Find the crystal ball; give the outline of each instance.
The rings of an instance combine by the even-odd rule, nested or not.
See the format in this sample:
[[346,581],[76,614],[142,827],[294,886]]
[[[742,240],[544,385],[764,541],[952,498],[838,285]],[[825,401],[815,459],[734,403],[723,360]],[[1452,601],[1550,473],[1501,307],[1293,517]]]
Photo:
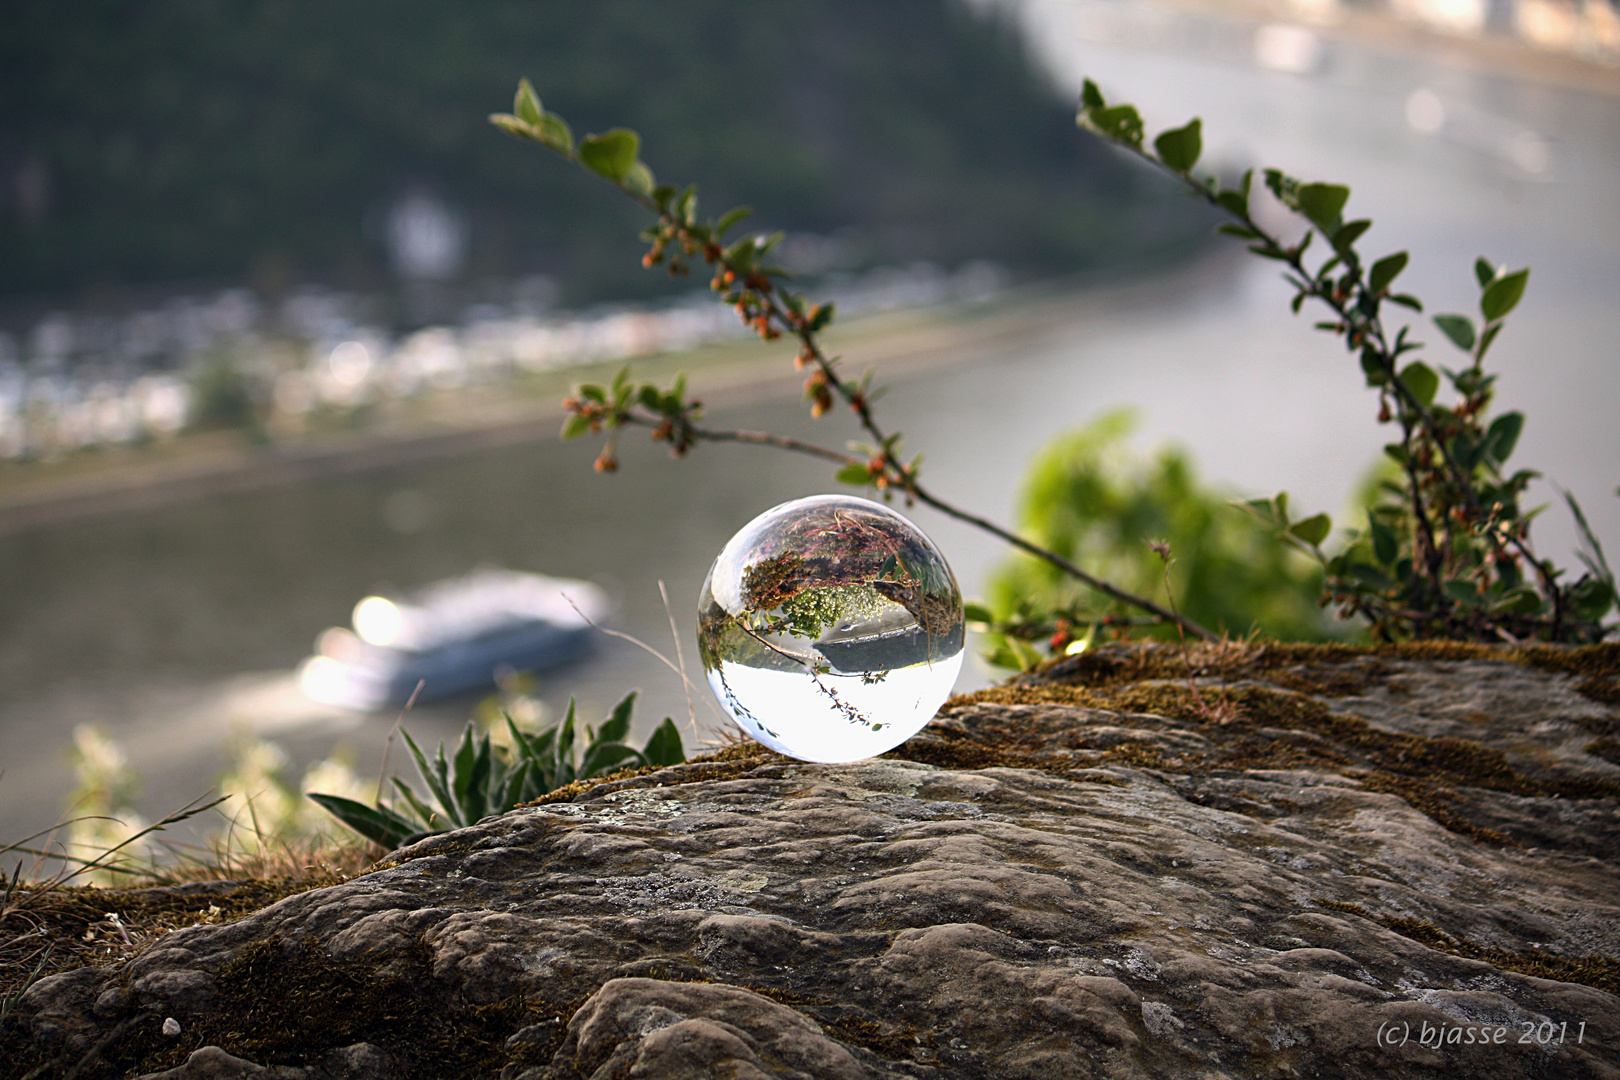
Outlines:
[[711,687],[728,714],[744,732],[769,748],[800,760],[831,763],[860,760],[895,748],[926,725],[950,693],[964,657],[965,629],[962,597],[954,575],[936,546],[913,523],[881,504],[852,496],[822,495],[781,503],[750,521],[722,549],[705,580],[699,599],[698,631],[700,654]]

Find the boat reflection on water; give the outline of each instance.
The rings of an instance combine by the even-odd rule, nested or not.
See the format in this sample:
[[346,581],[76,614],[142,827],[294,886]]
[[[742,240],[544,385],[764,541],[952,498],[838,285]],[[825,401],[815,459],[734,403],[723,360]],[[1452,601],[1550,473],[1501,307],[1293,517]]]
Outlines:
[[498,671],[547,669],[579,658],[591,649],[593,626],[606,612],[609,604],[601,589],[587,582],[508,570],[488,568],[436,583],[401,597],[367,596],[355,606],[351,628],[333,626],[318,637],[315,654],[303,661],[297,676],[302,692],[316,701],[366,711],[405,704],[421,682],[420,700],[494,687]]

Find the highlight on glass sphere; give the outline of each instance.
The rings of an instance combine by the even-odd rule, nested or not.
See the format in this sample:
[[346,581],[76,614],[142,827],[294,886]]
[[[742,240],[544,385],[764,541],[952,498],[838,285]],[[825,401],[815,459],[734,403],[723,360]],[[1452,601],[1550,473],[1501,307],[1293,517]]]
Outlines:
[[951,570],[934,544],[913,524],[885,506],[854,496],[823,495],[786,502],[754,518],[727,543],[711,568],[700,595],[698,629],[700,652],[710,685],[730,716],[745,733],[775,751],[809,762],[845,762],[870,757],[894,748],[923,728],[950,694],[964,656],[965,628],[962,597]]

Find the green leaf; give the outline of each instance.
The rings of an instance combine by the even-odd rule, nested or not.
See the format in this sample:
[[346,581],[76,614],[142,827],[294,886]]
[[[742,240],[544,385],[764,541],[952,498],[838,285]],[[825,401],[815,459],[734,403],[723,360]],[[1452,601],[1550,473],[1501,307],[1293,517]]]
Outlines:
[[1494,611],[1525,616],[1530,616],[1539,613],[1544,605],[1543,597],[1533,588],[1528,586],[1520,586],[1505,593],[1492,607]]
[[510,771],[492,803],[495,813],[504,813],[516,807],[527,800],[524,793],[531,768],[531,762],[525,760],[520,762]]
[[867,486],[873,482],[873,477],[867,463],[851,463],[839,469],[835,476],[837,482],[854,486]]
[[1087,78],[1083,83],[1081,98],[1083,108],[1088,110],[1101,108],[1105,106],[1105,101],[1098,88],[1091,79]]
[[1474,270],[1480,288],[1484,289],[1498,276],[1499,270],[1482,256],[1476,259]]
[[655,186],[654,176],[648,167],[640,160],[636,160],[630,167],[624,179],[625,186],[635,192],[650,197]]
[[649,738],[641,754],[650,766],[664,767],[685,762],[685,754],[679,733],[672,719],[666,717]]
[[442,813],[436,812],[417,796],[405,781],[397,777],[390,778],[396,789],[416,816],[422,829],[435,832],[444,831],[447,820]]
[[1466,316],[1451,314],[1441,314],[1432,317],[1436,325],[1460,350],[1471,351],[1476,339],[1473,324]]
[[1477,360],[1482,360],[1496,338],[1503,328],[1503,323],[1495,323],[1487,326],[1481,336],[1475,356]]
[[671,213],[677,221],[690,225],[695,221],[697,206],[697,198],[695,185],[689,185],[675,197]]
[[1446,596],[1458,603],[1466,606],[1475,607],[1481,604],[1482,598],[1475,584],[1471,581],[1464,579],[1452,579],[1443,583],[1442,590]]
[[638,764],[643,761],[641,753],[633,748],[620,742],[611,742],[598,739],[592,742],[584,754],[578,776],[582,778],[602,775],[616,770],[632,762]]
[[714,238],[718,241],[726,231],[753,213],[751,206],[738,206],[726,212],[715,224],[713,231]]
[[1494,420],[1487,431],[1484,442],[1487,455],[1497,464],[1505,463],[1512,453],[1523,429],[1525,419],[1522,413],[1514,411],[1502,415]]
[[1371,226],[1372,222],[1367,219],[1359,219],[1343,225],[1333,232],[1331,241],[1336,251],[1347,252],[1355,241]]
[[1395,582],[1376,567],[1363,563],[1350,565],[1349,571],[1350,575],[1363,584],[1375,590],[1386,591],[1394,587]]
[[1388,297],[1389,301],[1418,312],[1423,312],[1423,307],[1420,301],[1414,295],[1402,293],[1404,294],[1393,294]]
[[1440,382],[1438,374],[1421,361],[1415,361],[1400,372],[1400,378],[1415,399],[1425,406],[1431,405],[1439,388]]
[[576,413],[571,415],[566,419],[562,429],[561,436],[562,440],[570,440],[578,437],[589,430],[589,421],[583,416]]
[[1409,258],[1407,252],[1401,251],[1385,257],[1375,262],[1369,271],[1368,280],[1368,288],[1376,294],[1385,292],[1389,286],[1408,264]]
[[987,626],[993,624],[994,620],[992,612],[984,605],[970,601],[964,604],[964,617],[967,622],[982,624]]
[[1313,547],[1318,546],[1331,532],[1331,518],[1326,513],[1320,513],[1295,523],[1288,529],[1289,533]]
[[412,755],[422,779],[443,809],[441,813],[449,823],[454,823],[449,816],[453,811],[454,803],[446,782],[442,744],[434,767],[430,767],[428,760],[408,733],[402,728],[400,733]]
[[639,151],[640,139],[634,131],[622,128],[615,128],[601,135],[587,135],[579,147],[579,159],[587,168],[601,176],[617,183],[623,182],[636,162]]
[[1351,192],[1347,186],[1319,183],[1311,183],[1299,186],[1295,196],[1301,213],[1324,233],[1330,236],[1339,228],[1342,212]]
[[370,807],[356,801],[339,796],[319,793],[309,793],[309,798],[337,817],[339,821],[363,836],[391,849],[399,846],[408,838],[421,831],[412,823],[383,807]]
[[1485,287],[1480,303],[1481,312],[1487,322],[1493,322],[1506,316],[1520,301],[1525,291],[1530,270],[1526,268],[1498,278]]
[[539,124],[543,111],[539,100],[530,81],[525,77],[520,79],[514,100],[513,113],[521,120],[531,125]]
[[539,139],[539,129],[511,114],[495,113],[488,116],[488,121],[508,133],[521,138]]
[[1233,223],[1223,223],[1216,226],[1216,231],[1222,234],[1228,235],[1247,240],[1257,240],[1263,238],[1263,234],[1244,225]]
[[1360,364],[1370,387],[1383,386],[1389,382],[1389,373],[1382,357],[1376,349],[1369,347],[1363,349],[1360,356]]
[[1195,165],[1201,154],[1201,120],[1195,117],[1185,126],[1163,132],[1154,141],[1154,146],[1161,160],[1166,166],[1179,173],[1186,173]]
[[1132,147],[1140,147],[1144,132],[1144,124],[1136,108],[1128,104],[1094,108],[1089,111],[1090,122],[1098,132],[1113,140]]
[[605,742],[622,742],[628,735],[631,727],[633,710],[637,692],[632,690],[615,706],[599,732],[598,738]]
[[1369,517],[1368,530],[1371,540],[1374,554],[1380,563],[1387,566],[1394,563],[1398,555],[1399,547],[1395,532],[1375,517]]
[[1590,622],[1597,622],[1605,616],[1615,599],[1614,592],[1608,582],[1594,577],[1586,576],[1569,589],[1567,594],[1572,612],[1576,618]]
[[544,144],[562,154],[571,156],[574,148],[573,134],[569,126],[561,117],[554,113],[547,112],[542,115],[536,126],[538,138]]

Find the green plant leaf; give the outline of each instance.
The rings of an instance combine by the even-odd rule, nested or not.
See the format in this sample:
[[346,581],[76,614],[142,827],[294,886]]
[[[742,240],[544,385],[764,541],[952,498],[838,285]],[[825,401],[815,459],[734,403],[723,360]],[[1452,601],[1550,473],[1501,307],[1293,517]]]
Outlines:
[[513,113],[521,120],[531,125],[539,124],[543,109],[530,81],[525,77],[520,79],[514,100]]
[[390,849],[397,848],[408,838],[420,831],[415,825],[386,808],[369,806],[341,796],[319,793],[309,793],[309,798],[337,817],[339,821],[361,835]]
[[1424,310],[1422,304],[1416,297],[1409,294],[1401,293],[1403,294],[1393,294],[1388,297],[1389,301],[1420,313]]
[[1379,563],[1386,566],[1391,565],[1396,561],[1399,549],[1396,535],[1390,528],[1375,517],[1370,517],[1368,530],[1372,544],[1373,552]]
[[1568,589],[1567,597],[1574,616],[1586,622],[1597,622],[1605,616],[1615,600],[1614,592],[1609,583],[1596,577],[1585,576]]
[[964,617],[967,622],[982,624],[987,626],[994,623],[993,613],[982,604],[970,601],[964,604]]
[[614,707],[609,717],[603,724],[598,735],[599,739],[605,742],[621,742],[627,737],[630,731],[634,706],[637,692],[632,690]]
[[1373,223],[1367,219],[1359,219],[1344,224],[1332,233],[1331,241],[1336,251],[1348,252],[1356,240],[1360,238]]
[[1470,319],[1465,316],[1452,314],[1442,314],[1432,317],[1436,325],[1459,349],[1466,351],[1472,350],[1476,340],[1474,327]]
[[624,178],[625,186],[638,193],[650,197],[655,186],[655,179],[650,169],[641,160],[636,160],[631,165]]
[[578,152],[581,163],[597,174],[616,183],[623,182],[635,163],[639,152],[640,140],[636,132],[622,128],[614,128],[600,135],[587,135],[580,144]]
[[447,820],[442,813],[436,812],[415,794],[413,789],[404,781],[396,776],[390,778],[396,789],[418,820],[420,828],[432,832],[444,831],[447,825]]
[[1400,372],[1400,378],[1410,392],[1422,405],[1427,406],[1432,403],[1440,385],[1440,378],[1433,370],[1420,361],[1415,361]]
[[452,818],[454,803],[448,787],[442,743],[434,765],[430,766],[429,762],[407,731],[401,728],[400,733],[412,755],[421,778],[435,798],[441,808],[440,815],[445,818],[448,824],[456,824]]
[[1442,590],[1447,597],[1460,604],[1471,607],[1481,606],[1482,598],[1476,585],[1471,581],[1464,579],[1452,579],[1442,583]]
[[525,759],[511,769],[492,803],[496,813],[504,813],[515,808],[532,797],[525,795],[532,763]]
[[835,476],[837,482],[854,486],[868,486],[874,481],[867,463],[851,463],[840,468]]
[[537,140],[540,136],[538,128],[511,114],[495,113],[488,116],[489,122],[510,134],[522,138]]
[[1475,276],[1480,288],[1484,289],[1498,276],[1499,270],[1482,256],[1477,258],[1474,267]]
[[713,230],[714,238],[718,241],[726,231],[753,213],[751,206],[738,206],[726,212],[715,224]]
[[1103,97],[1093,80],[1086,78],[1083,83],[1081,101],[1083,108],[1087,110],[1101,108],[1106,105]]
[[1294,523],[1288,530],[1291,535],[1314,547],[1319,545],[1331,533],[1331,519],[1328,514],[1320,513]]
[[1492,611],[1527,616],[1538,614],[1544,607],[1544,600],[1535,589],[1527,586],[1521,586],[1510,590],[1492,605]]
[[576,413],[568,416],[562,428],[561,437],[564,441],[576,438],[586,433],[589,429],[589,420],[581,415]]
[[1342,212],[1351,192],[1347,186],[1321,183],[1310,183],[1299,186],[1295,195],[1300,212],[1324,233],[1330,236],[1339,228]]
[[1235,223],[1222,223],[1216,226],[1216,231],[1222,234],[1228,235],[1247,240],[1263,239],[1263,234],[1246,226]]
[[1363,349],[1360,355],[1360,365],[1366,377],[1367,383],[1371,388],[1386,385],[1389,381],[1389,372],[1381,355],[1378,350],[1369,347]]
[[1524,426],[1525,418],[1522,413],[1514,411],[1503,414],[1495,419],[1487,430],[1484,441],[1486,455],[1498,465],[1505,463],[1512,454]]
[[1093,127],[1108,138],[1132,147],[1141,147],[1144,132],[1144,124],[1134,105],[1122,104],[1114,106],[1095,107],[1090,109],[1088,115]]
[[1495,279],[1483,291],[1480,303],[1481,312],[1487,322],[1493,322],[1507,316],[1520,301],[1525,291],[1529,275],[1529,269],[1525,268]]
[[561,117],[554,113],[547,112],[542,114],[535,127],[538,139],[546,146],[566,156],[572,156],[574,148],[573,134],[568,124]]
[[1383,293],[1393,281],[1404,269],[1409,262],[1408,252],[1402,251],[1390,255],[1376,261],[1370,269],[1368,277],[1368,288],[1375,293]]
[[598,776],[614,771],[630,763],[641,764],[644,760],[641,753],[633,748],[621,742],[610,742],[597,740],[585,752],[578,774],[580,778]]
[[1359,563],[1350,565],[1349,570],[1350,575],[1365,586],[1382,592],[1394,588],[1395,583],[1391,578],[1378,568],[1364,563]]
[[1195,117],[1185,126],[1163,132],[1154,141],[1154,146],[1161,160],[1166,166],[1179,173],[1186,173],[1195,165],[1201,154],[1201,120]]
[[678,729],[671,718],[666,717],[650,736],[641,754],[648,764],[655,767],[664,767],[684,762],[686,757]]

